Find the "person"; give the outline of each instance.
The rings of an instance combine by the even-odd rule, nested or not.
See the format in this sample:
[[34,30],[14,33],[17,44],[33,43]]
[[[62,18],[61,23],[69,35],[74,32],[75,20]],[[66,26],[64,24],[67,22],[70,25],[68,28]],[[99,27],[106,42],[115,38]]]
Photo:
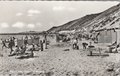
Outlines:
[[43,51],[43,41],[41,39],[40,42],[41,51]]
[[32,47],[27,51],[30,51],[30,53],[23,54],[16,58],[18,59],[31,58],[35,57],[34,56],[34,53],[33,52],[35,48],[34,49],[34,44],[32,44]]
[[88,45],[89,50],[88,48],[89,52],[89,55],[87,56],[92,56],[93,55],[92,51],[94,47],[95,48],[94,44],[93,46],[91,41],[90,43],[89,41],[89,47]]
[[78,39],[76,37],[73,41],[73,49],[79,49],[78,44]]
[[82,43],[83,49],[84,51],[87,47],[88,43],[84,42]]
[[35,51],[35,44],[33,43],[31,48],[29,49]]
[[4,47],[7,48],[5,41],[6,40],[2,40],[1,38],[2,44],[2,51]]
[[17,44],[17,39],[14,40],[15,46],[17,46],[18,42]]
[[17,45],[15,49],[12,53],[13,54],[8,55],[10,56],[19,55],[20,51],[19,47]]
[[27,45],[28,43],[28,37],[26,36],[24,40],[24,44]]
[[20,49],[17,45],[14,53],[17,55],[19,54],[20,50]]
[[14,51],[13,49],[14,43],[12,38],[10,38],[9,45],[10,51],[11,49],[10,54]]
[[37,44],[35,47],[35,51],[39,51],[40,49],[40,44]]
[[26,49],[26,45],[22,45],[24,46],[21,46],[21,49],[20,54],[25,54]]
[[13,46],[15,46],[15,39],[17,38],[13,37],[12,38],[13,42]]
[[33,44],[31,49],[30,50],[30,54],[28,54],[29,57],[33,57],[34,55],[33,51],[35,50],[35,45]]

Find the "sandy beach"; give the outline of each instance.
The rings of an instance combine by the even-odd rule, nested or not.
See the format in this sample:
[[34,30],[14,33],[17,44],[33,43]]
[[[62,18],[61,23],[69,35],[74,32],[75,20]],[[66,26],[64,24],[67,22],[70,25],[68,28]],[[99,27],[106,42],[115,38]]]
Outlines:
[[[10,57],[8,57],[10,51],[9,49],[5,49],[0,51],[0,71],[1,75],[3,74],[5,74],[3,75],[12,73],[14,76],[14,74],[19,75],[19,71],[21,76],[22,75],[28,76],[26,75],[34,76],[32,75],[38,76],[42,76],[41,72],[42,72],[46,73],[45,76],[47,76],[47,74],[48,73],[50,73],[48,76],[113,76],[114,72],[107,72],[107,69],[109,65],[111,65],[110,66],[119,62],[119,58],[118,60],[119,56],[120,58],[119,54],[112,53],[107,56],[101,55],[103,56],[87,56],[89,52],[90,51],[86,51],[82,50],[82,46],[80,41],[79,44],[80,49],[78,50],[73,50],[70,44],[71,43],[59,43],[53,44],[48,46],[48,49],[46,49],[43,51],[34,51],[35,55],[35,57],[34,58],[24,59],[16,59],[16,56]],[[100,54],[97,51],[93,53]],[[105,54],[103,50],[102,53],[103,54]],[[65,50],[65,49],[70,49],[66,51]],[[38,74],[39,73],[41,74]]]

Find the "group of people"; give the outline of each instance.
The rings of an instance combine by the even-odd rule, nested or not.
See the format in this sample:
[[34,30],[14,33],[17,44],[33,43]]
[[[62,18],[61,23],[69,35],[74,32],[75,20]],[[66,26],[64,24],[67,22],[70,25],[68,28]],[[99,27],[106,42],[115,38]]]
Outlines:
[[[10,48],[11,51],[10,53],[13,51],[13,46],[15,46],[15,37],[10,37],[9,39],[5,39],[5,40],[1,39],[1,43],[2,43],[2,51],[4,48]],[[7,43],[7,44],[6,43]],[[8,44],[8,45],[7,45]]]
[[[73,49],[77,49],[78,51],[79,47],[78,42],[78,38],[74,38],[72,43],[72,47]],[[88,43],[84,42],[82,43],[83,49],[83,50],[87,49]]]
[[[23,44],[21,46],[17,44],[19,43],[16,44],[17,38],[13,37],[8,38],[10,39],[4,39],[6,40],[1,39],[2,47],[2,51],[4,47],[5,48],[11,49],[10,50],[10,55],[8,56],[15,56],[15,55],[19,56],[20,54],[20,58],[22,55],[22,57],[26,56],[24,57],[33,57],[34,55],[33,51],[39,51],[39,50],[43,51],[44,49],[44,45],[43,44],[47,42],[47,38],[44,38],[44,40],[40,40],[40,38],[38,44],[35,44],[33,41],[31,45],[28,44],[28,36],[25,36],[23,40]],[[33,38],[32,39],[32,40],[37,38],[39,37],[35,37]]]

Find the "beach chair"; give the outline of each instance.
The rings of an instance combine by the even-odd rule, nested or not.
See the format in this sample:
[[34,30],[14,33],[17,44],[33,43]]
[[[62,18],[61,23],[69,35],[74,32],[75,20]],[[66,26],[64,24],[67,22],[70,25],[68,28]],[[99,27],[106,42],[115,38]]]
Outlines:
[[32,45],[33,43],[33,39],[28,39],[28,45]]
[[37,45],[39,44],[39,39],[34,39],[33,42],[36,46]]
[[24,41],[21,39],[17,39],[17,46],[20,47],[24,45]]

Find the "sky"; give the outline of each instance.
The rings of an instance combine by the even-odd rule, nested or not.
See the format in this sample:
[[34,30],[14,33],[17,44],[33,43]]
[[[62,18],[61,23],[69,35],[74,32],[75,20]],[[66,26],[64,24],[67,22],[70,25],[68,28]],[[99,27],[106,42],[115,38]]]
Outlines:
[[88,14],[92,14],[101,12],[113,6],[118,4],[120,2],[114,1],[1,1],[0,4],[0,33],[6,33],[11,32],[9,33],[17,32],[34,31],[45,31],[49,29],[54,26],[59,26],[75,19],[77,19],[84,16]]

